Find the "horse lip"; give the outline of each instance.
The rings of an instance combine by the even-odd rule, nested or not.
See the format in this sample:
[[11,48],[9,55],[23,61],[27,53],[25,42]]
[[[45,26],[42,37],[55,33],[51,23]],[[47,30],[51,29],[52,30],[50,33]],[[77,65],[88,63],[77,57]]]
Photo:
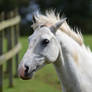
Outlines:
[[31,78],[29,77],[21,77],[20,75],[21,79],[25,80],[29,80]]
[[29,73],[25,73],[25,76],[24,77],[20,76],[22,78],[20,79],[27,80],[32,79],[34,71],[35,73],[36,71],[36,69],[34,69]]
[[34,72],[36,72],[39,68],[41,66],[37,66],[35,70],[34,68],[31,72],[27,73],[26,72],[24,77],[20,76],[22,78],[20,79],[27,80],[32,79]]
[[32,79],[33,73],[34,72],[28,74],[27,73],[24,77],[20,76],[21,79],[26,80]]

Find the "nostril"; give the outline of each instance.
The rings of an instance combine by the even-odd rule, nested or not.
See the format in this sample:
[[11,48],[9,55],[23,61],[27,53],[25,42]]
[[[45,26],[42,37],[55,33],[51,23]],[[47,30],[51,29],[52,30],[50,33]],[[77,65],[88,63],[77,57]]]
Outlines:
[[26,64],[25,66],[25,73],[28,73],[29,69],[29,68]]

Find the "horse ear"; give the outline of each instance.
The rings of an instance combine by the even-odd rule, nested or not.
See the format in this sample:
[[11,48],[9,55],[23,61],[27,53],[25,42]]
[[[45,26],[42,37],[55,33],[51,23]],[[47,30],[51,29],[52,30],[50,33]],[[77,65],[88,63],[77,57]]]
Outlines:
[[65,22],[67,18],[64,18],[62,19],[58,22],[50,27],[51,32],[55,34],[57,30],[58,29],[59,29],[61,25]]
[[33,13],[32,19],[33,23],[36,23],[36,20],[34,15]]

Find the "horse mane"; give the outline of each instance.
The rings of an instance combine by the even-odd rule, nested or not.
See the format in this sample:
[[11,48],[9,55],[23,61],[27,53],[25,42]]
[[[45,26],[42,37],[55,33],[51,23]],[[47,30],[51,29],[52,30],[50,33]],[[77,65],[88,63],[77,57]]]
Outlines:
[[[46,11],[45,15],[40,14],[42,13],[36,12],[35,16],[34,14],[35,22],[34,21],[32,26],[33,28],[34,29],[40,25],[46,25],[47,26],[52,25],[61,20],[63,18],[62,16],[61,18],[59,13],[55,14],[56,13],[52,10],[48,11]],[[69,36],[76,41],[79,45],[83,45],[83,38],[81,32],[80,33],[78,29],[74,30],[70,27],[66,21],[65,21],[60,28],[60,30],[67,34]]]

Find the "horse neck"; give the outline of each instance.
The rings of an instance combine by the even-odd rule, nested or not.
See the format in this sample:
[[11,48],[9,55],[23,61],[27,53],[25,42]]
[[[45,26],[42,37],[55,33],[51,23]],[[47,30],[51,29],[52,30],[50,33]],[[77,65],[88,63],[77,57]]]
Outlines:
[[[59,79],[61,83],[62,88],[64,92],[82,92],[80,88],[80,84],[78,76],[79,74],[79,70],[78,72],[77,67],[71,55],[71,53],[69,53],[67,49],[69,48],[67,48],[69,45],[66,46],[62,44],[65,42],[67,42],[65,43],[70,42],[70,39],[67,39],[68,37],[64,35],[59,36],[64,38],[61,39],[61,41],[59,37],[59,40],[60,44],[61,42],[61,48],[59,58],[54,64],[56,71],[58,75]],[[59,32],[59,34],[58,37],[60,34]],[[64,40],[65,38],[65,41]]]

